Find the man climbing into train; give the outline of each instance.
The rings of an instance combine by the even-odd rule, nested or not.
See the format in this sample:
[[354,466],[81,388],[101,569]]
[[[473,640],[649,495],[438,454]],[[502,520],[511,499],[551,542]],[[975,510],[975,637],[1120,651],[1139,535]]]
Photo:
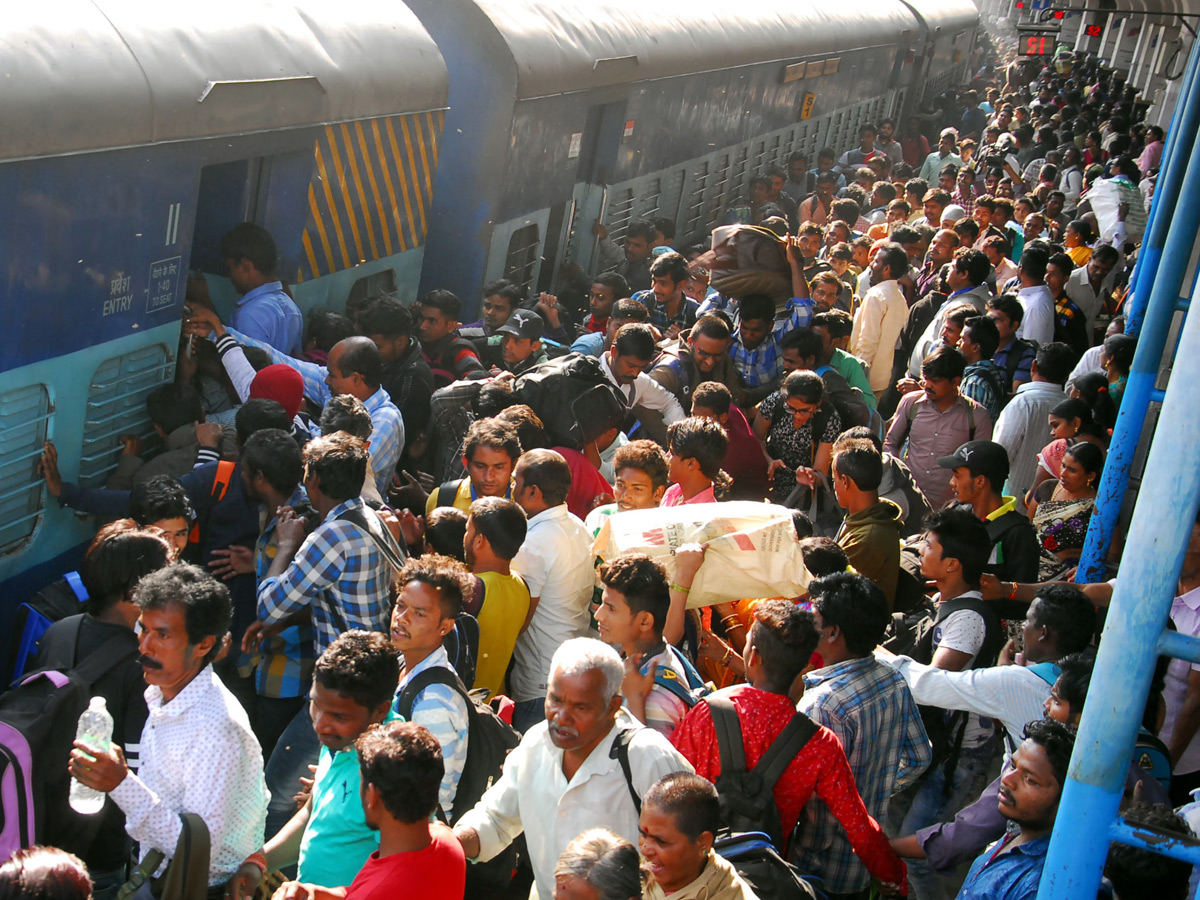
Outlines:
[[[227,266],[232,285],[241,296],[230,317],[230,325],[241,333],[267,344],[282,353],[294,356],[299,355],[304,325],[303,315],[283,286],[276,273],[278,255],[275,243],[267,230],[252,223],[244,222],[235,226],[221,239],[221,252]],[[190,304],[212,307],[204,275],[189,276],[187,294]]]

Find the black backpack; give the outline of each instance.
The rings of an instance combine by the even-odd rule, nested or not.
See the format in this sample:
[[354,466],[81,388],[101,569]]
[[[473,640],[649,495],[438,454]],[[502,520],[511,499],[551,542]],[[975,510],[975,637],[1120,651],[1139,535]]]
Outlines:
[[520,743],[520,734],[499,717],[493,708],[470,692],[456,674],[443,666],[432,666],[414,676],[401,692],[394,706],[395,712],[411,722],[412,707],[417,695],[431,685],[440,684],[453,688],[464,700],[467,707],[469,727],[467,756],[455,797],[453,809],[449,818],[451,825],[475,805],[483,794],[499,776],[508,753]]
[[[797,712],[750,772],[746,771],[740,722],[733,704],[727,698],[710,696],[701,701],[708,704],[713,720],[721,761],[721,774],[715,782],[721,804],[722,829],[712,848],[731,864],[742,878],[749,883],[759,897],[774,900],[813,900],[817,895],[800,873],[782,858],[777,849],[782,845],[781,825],[773,794],[774,784],[818,728],[806,715]],[[636,811],[641,812],[641,801],[634,787],[628,756],[628,744],[637,729],[631,728],[619,732],[609,754],[620,762]],[[775,833],[769,835],[763,831],[764,825]]]
[[751,770],[747,769],[740,721],[734,704],[727,697],[711,696],[705,699],[712,717],[721,763],[721,774],[714,780],[720,799],[723,830],[731,833],[763,832],[777,849],[783,849],[785,838],[773,792],[775,783],[812,736],[816,734],[818,726],[802,713],[796,713]]
[[[939,624],[957,611],[971,610],[980,614],[985,620],[985,640],[972,665],[977,669],[993,666],[1006,637],[995,609],[987,602],[979,598],[963,596],[936,605],[929,598],[908,613],[895,612],[883,647],[891,652],[912,657],[916,661],[926,665],[932,661],[934,631]],[[947,794],[953,789],[950,777],[957,765],[969,715],[966,711],[947,711],[939,707],[918,706],[924,726],[932,746],[930,769],[939,765],[945,769]]]
[[[469,723],[467,755],[449,820],[451,825],[475,805],[492,783],[499,778],[507,755],[520,743],[521,735],[497,715],[494,708],[481,699],[484,692],[469,692],[458,675],[441,666],[434,666],[417,674],[401,692],[394,706],[395,711],[411,722],[412,707],[417,695],[431,684],[444,684],[454,689],[466,702]],[[466,900],[486,900],[499,895],[510,885],[517,855],[515,845],[510,844],[504,851],[488,861],[468,866],[465,893]]]
[[578,397],[596,385],[612,385],[598,358],[575,353],[570,354],[542,363],[517,378],[514,383],[514,395],[518,402],[530,406],[542,421],[551,445],[580,449],[583,443],[581,430],[575,418],[572,405]]
[[[87,657],[73,666],[47,666],[25,677],[19,684],[0,697],[0,858],[5,858],[17,850],[40,842],[65,847],[86,847],[93,839],[103,816],[82,816],[71,811],[68,802],[70,777],[66,769],[81,714],[87,709],[95,682],[138,651],[116,635]],[[76,648],[83,621],[82,613],[67,621],[66,645]]]

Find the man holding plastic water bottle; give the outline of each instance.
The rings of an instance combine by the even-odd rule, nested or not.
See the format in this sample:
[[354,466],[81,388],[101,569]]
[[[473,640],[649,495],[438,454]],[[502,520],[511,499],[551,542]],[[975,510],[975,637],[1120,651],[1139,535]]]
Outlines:
[[91,747],[77,741],[70,760],[71,775],[84,786],[109,794],[125,814],[127,832],[139,843],[143,856],[153,848],[172,858],[182,829],[180,814],[186,810],[202,817],[212,838],[209,871],[210,896],[220,896],[223,885],[246,857],[263,844],[267,800],[261,750],[242,707],[216,676],[211,665],[220,652],[230,624],[231,610],[228,588],[201,570],[189,565],[177,565],[145,576],[133,596],[140,610],[139,658],[148,687],[146,694],[149,715],[141,739],[141,766],[137,774],[130,772],[119,746]]

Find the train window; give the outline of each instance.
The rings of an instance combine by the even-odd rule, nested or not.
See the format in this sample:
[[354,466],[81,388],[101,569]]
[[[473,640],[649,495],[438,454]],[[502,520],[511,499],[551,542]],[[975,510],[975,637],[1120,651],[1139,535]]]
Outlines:
[[47,423],[51,413],[48,391],[41,383],[23,387],[0,395],[0,552],[11,552],[30,538],[41,515],[44,494],[42,478],[35,471],[47,434]]
[[358,306],[368,299],[385,293],[394,295],[397,289],[396,271],[390,267],[385,269],[357,279],[351,287],[346,305],[348,309]]
[[698,163],[692,174],[691,187],[683,208],[684,228],[684,234],[692,235],[706,229],[707,224],[704,213],[704,203],[708,187],[709,165],[708,160]]
[[644,189],[641,193],[639,208],[639,218],[647,219],[664,214],[661,203],[662,199],[662,189],[660,177],[650,177],[644,183]]
[[686,170],[682,168],[677,168],[671,174],[665,185],[658,201],[659,211],[659,216],[671,219],[674,223],[678,223],[684,188],[686,181]]
[[146,411],[146,396],[171,377],[171,360],[166,347],[160,343],[135,350],[122,356],[108,359],[97,368],[89,388],[80,461],[79,484],[89,487],[102,487],[106,477],[116,466],[120,447],[119,436],[128,433],[138,434],[144,439],[154,439],[155,435]]
[[532,223],[514,231],[510,238],[503,277],[518,285],[523,295],[528,293],[532,287],[534,271],[540,249],[540,238],[538,224]]

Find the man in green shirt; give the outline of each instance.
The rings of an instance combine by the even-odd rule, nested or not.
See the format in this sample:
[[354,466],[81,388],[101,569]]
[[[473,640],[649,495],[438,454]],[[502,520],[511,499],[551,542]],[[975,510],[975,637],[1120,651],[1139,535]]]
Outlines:
[[371,726],[388,720],[400,670],[397,649],[383,634],[352,630],[339,636],[316,661],[310,697],[313,725],[321,745],[320,758],[310,795],[296,815],[256,853],[248,857],[228,884],[229,900],[250,900],[266,872],[297,864],[298,882],[335,888],[349,885],[379,845],[379,833],[367,827],[360,799],[360,765],[354,742]]

